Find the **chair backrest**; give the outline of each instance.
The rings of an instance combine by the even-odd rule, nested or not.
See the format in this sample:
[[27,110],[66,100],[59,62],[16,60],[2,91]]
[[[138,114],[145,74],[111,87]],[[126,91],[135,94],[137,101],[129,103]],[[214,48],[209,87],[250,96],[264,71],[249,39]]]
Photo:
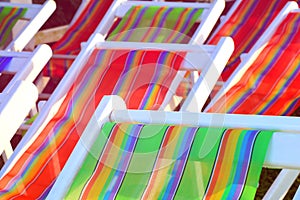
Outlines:
[[[94,198],[106,196],[129,198],[139,198],[143,197],[154,198],[166,197],[197,198],[211,197],[217,199],[224,197],[231,199],[237,199],[241,198],[254,199],[255,194],[262,166],[300,168],[300,163],[295,158],[299,151],[295,149],[300,142],[298,125],[300,119],[296,117],[281,117],[226,114],[177,112],[126,110],[125,102],[115,97],[104,97],[82,136],[80,144],[78,143],[63,170],[52,189],[48,197],[50,199],[54,197],[63,198]],[[269,142],[273,144],[268,146]]]
[[[127,1],[122,2],[119,6],[115,6],[105,17],[102,23],[97,28],[96,32],[106,36],[109,40],[128,41],[134,41],[138,42],[142,41],[149,42],[186,42],[202,44],[207,38],[225,7],[225,2],[221,0],[217,0],[212,3],[190,3],[168,2]],[[117,19],[120,19],[116,25],[112,23]],[[134,29],[138,30],[138,35],[134,34]],[[144,30],[151,28],[149,32]],[[181,20],[177,20],[179,16]]]
[[[216,112],[255,114],[282,115],[291,115],[299,105],[299,91],[298,87],[300,79],[299,75],[300,61],[299,41],[300,27],[300,16],[299,11],[292,11],[287,16],[277,27],[276,31],[265,41],[265,45],[261,50],[259,55],[253,50],[254,53],[247,56],[244,63],[242,63],[236,71],[228,80],[223,89],[219,92],[214,100],[208,106],[207,111]],[[255,56],[254,60],[251,56]]]
[[[172,125],[156,125],[117,123],[109,123],[104,125],[97,139],[84,162],[68,192],[64,198],[69,199],[85,198],[92,199],[109,197],[134,199],[147,198],[151,199],[170,198],[196,199],[209,198],[219,199],[226,197],[232,199],[244,198],[253,199],[261,170],[269,141],[272,134],[268,132],[237,130],[225,130],[221,128],[206,128]],[[206,147],[210,147],[210,151],[206,151]],[[240,184],[239,188],[234,184]]]
[[171,43],[182,43],[185,41],[189,41],[188,34],[196,22],[200,17],[204,9],[203,8],[197,9],[178,7],[154,6],[144,6],[132,6],[126,13],[122,18],[119,23],[108,36],[107,40],[114,41],[130,41]]
[[227,36],[232,37],[235,43],[235,49],[233,54],[222,74],[221,81],[226,81],[240,63],[240,55],[243,53],[248,53],[255,43],[282,9],[289,0],[267,0],[269,1],[261,0],[251,0],[249,1],[237,0],[228,13],[221,22],[208,41],[209,45],[219,41],[220,37]]
[[[94,45],[89,44],[85,51],[81,52],[71,69],[67,74],[43,108],[43,110],[34,122],[19,145],[21,150],[16,150],[10,161],[7,162],[2,171],[3,175],[0,181],[3,186],[0,193],[1,198],[7,198],[13,193],[19,196],[26,196],[32,198],[43,197],[47,195],[48,189],[56,178],[74,147],[103,96],[109,94],[118,94],[124,98],[130,108],[143,109],[158,109],[164,100],[165,96],[172,84],[177,72],[184,63],[185,55],[192,49],[198,49],[200,53],[203,52],[203,47],[184,47],[184,45],[177,47],[177,51],[168,51],[160,48],[165,48],[157,45],[156,49],[151,48],[141,49],[137,49],[142,43],[130,49],[117,45],[105,48],[106,43],[100,44],[99,48],[95,48],[95,41],[99,41],[97,34],[92,40]],[[21,182],[32,189],[26,189],[24,194],[19,191],[20,188],[14,187],[11,181],[11,173],[16,169],[20,173],[29,175],[23,175],[13,181],[16,183]],[[200,63],[208,55],[205,55],[196,57]],[[27,167],[23,167],[23,159],[28,161]],[[37,168],[44,168],[42,175]],[[5,173],[11,163],[12,168]],[[30,157],[34,151],[36,156]],[[209,52],[214,56],[214,51]],[[21,157],[14,161],[17,156]],[[35,160],[40,160],[40,162],[35,162]],[[207,62],[208,67],[210,62]],[[47,178],[45,179],[44,172]]]
[[[43,5],[35,4],[22,4],[12,3],[0,2],[0,18],[1,22],[0,27],[0,45],[1,49],[17,51],[22,51],[29,42],[30,42],[34,35],[41,27],[55,10],[56,6],[54,0],[47,0]],[[23,24],[20,22],[22,20]]]

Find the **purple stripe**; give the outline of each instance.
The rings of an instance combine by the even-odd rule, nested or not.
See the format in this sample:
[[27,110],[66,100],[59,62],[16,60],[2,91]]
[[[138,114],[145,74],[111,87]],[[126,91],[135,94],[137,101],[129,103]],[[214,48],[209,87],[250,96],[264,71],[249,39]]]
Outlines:
[[12,58],[13,57],[0,57],[0,73],[4,71],[9,63],[11,62]]
[[[272,97],[272,99],[258,114],[262,114],[273,105],[275,101],[276,101],[281,97],[283,89],[284,91],[286,87],[287,89],[289,85],[299,73],[299,71],[300,70],[296,69],[293,74],[289,76],[289,77],[281,89],[280,92],[279,91],[273,99]],[[290,43],[294,38],[298,37],[295,33],[298,28],[299,28],[298,24],[300,23],[300,17],[298,17],[298,19],[294,22],[295,26],[294,26],[292,31],[288,33],[290,34],[287,40],[287,44],[282,47],[280,52],[284,53],[286,48],[290,45]],[[295,51],[295,53],[296,58],[298,54]],[[299,64],[297,68],[299,68],[300,66],[300,64]],[[279,56],[278,60],[280,58]],[[287,67],[286,69],[288,69]],[[277,60],[276,61],[277,63]]]
[[174,43],[179,42],[179,37],[181,37],[182,36],[189,25],[193,17],[197,12],[198,11],[197,9],[193,9],[192,12],[190,12],[187,18],[187,19],[181,29],[176,31],[177,32],[177,36],[170,42]]
[[[284,43],[278,50],[273,57],[275,58],[271,60],[271,61],[265,68],[262,72],[259,77],[255,82],[255,85],[259,84],[268,72],[268,71],[272,70],[272,67],[277,61],[280,57],[281,55],[289,44],[291,40],[291,37],[288,37]],[[231,113],[239,107],[245,99],[247,99],[250,94],[253,93],[253,90],[249,89],[235,104],[228,112]],[[262,67],[264,67],[263,65]]]
[[105,197],[108,197],[114,199],[120,187],[125,176],[125,172],[126,172],[132,157],[134,149],[138,140],[139,135],[143,127],[143,125],[134,125],[131,131],[130,130],[130,135],[128,139],[124,150],[121,156],[121,159],[118,166],[116,171],[114,177],[118,177],[117,178],[116,182],[113,182],[114,185],[113,186],[111,190],[112,191],[107,191]]
[[[141,23],[139,22],[143,19],[142,15],[143,16],[147,9],[146,8],[145,6],[143,9],[142,7],[142,9],[137,17],[137,19],[134,23],[129,30],[124,30],[126,31],[126,35],[124,39],[121,40],[124,41],[128,41],[131,36],[131,32],[136,30],[133,30],[137,28],[136,27]],[[122,30],[124,27],[121,29]],[[120,32],[119,34],[121,34]]]
[[[133,67],[133,63],[135,63],[135,61],[136,57],[139,52],[138,50],[131,50],[128,54],[126,60],[125,64],[124,62],[123,70],[121,73],[120,77],[116,84],[112,93],[112,94],[119,95],[120,95],[120,92],[125,91],[122,89],[126,82],[128,82],[128,77],[129,75],[130,77],[133,72],[129,70],[131,70],[135,68],[138,70],[140,70],[140,67],[135,65]],[[118,58],[119,57],[115,58],[113,58],[117,60]],[[134,72],[135,72],[137,73],[138,72],[134,70]],[[130,90],[126,92],[131,92]],[[137,64],[140,65],[140,63]],[[132,82],[130,83],[131,85],[132,83]],[[131,79],[130,81],[132,81]],[[125,100],[127,100],[126,98]],[[143,55],[144,57],[144,54]]]
[[172,171],[172,175],[171,179],[170,179],[166,190],[164,193],[163,199],[173,199],[175,195],[182,176],[184,169],[186,165],[188,156],[197,130],[199,129],[194,127],[193,127],[189,127],[184,133],[181,132],[180,134],[184,134],[184,137],[182,141],[178,144],[176,144],[182,146],[177,154],[178,157],[174,167]]
[[293,100],[291,104],[286,111],[281,114],[283,115],[289,115],[291,111],[293,111],[298,108],[299,108],[298,102],[299,104],[300,97],[299,97],[295,99],[294,98],[294,102]]
[[232,186],[228,196],[233,199],[238,199],[240,196],[242,192],[245,185],[246,180],[251,160],[251,157],[255,141],[259,133],[259,131],[255,131],[251,130],[253,131],[247,131],[245,136],[244,136],[242,144],[242,148],[239,155],[239,159],[238,164],[236,168],[235,176],[233,182],[233,186]]
[[[99,5],[96,5],[102,1],[100,0],[93,0],[93,5],[86,5],[91,7],[84,13],[82,12],[78,18],[76,19],[79,19],[83,14],[84,16],[81,21],[81,23],[77,25],[75,31],[82,29],[83,24],[84,24],[91,22],[89,21],[94,19],[90,19],[89,19],[91,15],[89,14],[94,12],[96,11],[92,11]],[[72,32],[68,31],[71,30],[68,28],[67,32],[65,33],[69,35],[68,39],[63,42],[59,41],[60,42],[61,42],[55,49],[56,52],[62,48],[66,48],[64,47],[69,44],[70,38],[71,37],[74,35],[75,35],[73,30]],[[77,50],[75,49],[69,49],[68,55],[69,54],[74,54],[73,51]],[[77,37],[79,37],[78,35]],[[78,20],[77,21],[78,23]]]
[[[159,22],[158,27],[154,27],[156,28],[156,32],[153,34],[151,38],[148,42],[155,42],[155,39],[156,41],[159,35],[161,30],[164,29],[163,25],[166,21],[166,19],[169,15],[169,14],[173,9],[174,8],[169,8],[164,14],[162,18],[161,20],[160,18],[160,24]],[[152,28],[151,26],[150,28]]]
[[162,51],[164,52],[161,52],[157,62],[155,66],[155,72],[153,76],[154,76],[150,83],[149,82],[150,86],[148,87],[143,99],[142,100],[140,108],[145,110],[148,100],[150,100],[153,89],[156,86],[152,83],[156,83],[157,85],[157,78],[162,75],[161,72],[162,67],[160,66],[165,66],[164,64],[166,59],[170,53],[168,52]]
[[[266,29],[270,21],[273,16],[273,13],[275,13],[275,11],[279,9],[277,5],[275,5],[279,3],[279,0],[276,4],[276,0],[271,10],[265,19],[263,24],[262,25],[259,30],[252,39],[247,41],[248,40],[243,41],[247,43],[246,47],[241,51],[243,52],[247,52],[251,49],[258,39]],[[227,65],[229,67],[236,64],[236,63],[240,62],[240,57],[238,56]],[[240,28],[237,28],[231,35],[231,36],[236,34],[236,32],[240,30]],[[244,23],[241,23],[239,27],[244,25]],[[254,2],[258,2],[260,1],[256,1]],[[249,17],[248,15],[247,19]],[[252,13],[251,14],[252,16]],[[225,69],[226,71],[226,68]]]

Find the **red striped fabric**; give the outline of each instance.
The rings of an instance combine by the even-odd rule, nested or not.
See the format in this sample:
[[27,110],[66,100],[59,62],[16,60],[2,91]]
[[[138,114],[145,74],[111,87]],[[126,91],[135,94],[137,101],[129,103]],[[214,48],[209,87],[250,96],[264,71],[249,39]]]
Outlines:
[[287,17],[280,25],[266,46],[255,61],[233,87],[232,87],[223,95],[219,99],[210,109],[211,112],[221,112],[247,114],[283,115],[290,115],[298,108],[300,104],[299,100],[300,96],[300,13],[290,13]]
[[245,1],[241,1],[241,2],[232,15],[229,20],[225,22],[219,30],[215,33],[213,37],[209,39],[208,44],[217,44],[221,37],[228,36],[232,37],[234,41],[235,45],[234,51],[221,76],[222,81],[226,81],[239,64],[240,60],[239,56],[243,53],[247,53],[273,20],[288,1],[289,0],[249,0]]
[[[53,54],[74,55],[78,54],[80,50],[80,43],[87,41],[90,36],[95,30],[101,21],[103,17],[106,13],[113,1],[114,0],[90,0],[88,4],[82,12],[74,24],[72,24],[62,38],[51,46],[52,50],[53,50]],[[62,77],[73,62],[73,59],[68,60],[55,58],[52,58],[46,66],[44,70],[44,75],[54,77]]]

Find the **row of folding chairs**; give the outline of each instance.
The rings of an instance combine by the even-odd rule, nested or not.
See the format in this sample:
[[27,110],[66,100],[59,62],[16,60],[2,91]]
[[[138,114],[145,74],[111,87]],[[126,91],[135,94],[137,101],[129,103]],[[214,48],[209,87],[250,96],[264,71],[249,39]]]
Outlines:
[[[115,1],[104,13],[100,21],[87,37],[86,42],[69,52],[64,50],[65,42],[56,43],[57,51],[51,46],[55,56],[51,60],[45,72],[56,78],[62,78],[47,102],[43,105],[38,116],[0,173],[1,198],[14,198],[19,197],[59,199],[65,196],[69,198],[117,198],[178,198],[221,198],[223,194],[233,198],[254,198],[261,167],[253,168],[251,157],[246,163],[245,154],[254,155],[258,151],[264,152],[257,162],[261,165],[291,169],[300,169],[296,157],[298,140],[297,135],[298,130],[293,125],[296,119],[287,117],[266,118],[266,124],[272,124],[266,128],[258,124],[246,125],[251,120],[264,120],[264,117],[257,116],[253,117],[236,115],[204,115],[215,129],[214,121],[221,121],[216,131],[211,131],[209,124],[195,123],[194,116],[201,111],[224,113],[288,115],[297,107],[297,69],[299,62],[297,36],[299,32],[299,16],[296,3],[273,3],[269,10],[274,16],[262,17],[251,23],[260,23],[268,28],[258,41],[259,30],[250,37],[254,40],[248,44],[250,49],[249,53],[241,56],[242,61],[228,77],[206,107],[207,100],[224,68],[229,69],[227,61],[241,52],[248,52],[242,47],[237,50],[236,39],[225,38],[212,40],[225,35],[213,34],[207,45],[203,44],[207,39],[224,6],[221,1],[203,4],[171,3],[158,2],[152,7],[153,2]],[[192,88],[180,107],[182,111],[170,114],[164,111],[149,113],[153,115],[148,130],[158,130],[143,138],[133,134],[144,134],[140,127],[147,129],[149,123],[140,119],[132,120],[136,115],[146,116],[148,111],[138,111],[128,115],[124,111],[113,114],[112,109],[165,109],[187,71],[197,71],[201,74],[192,84]],[[241,148],[240,158],[248,167],[246,171],[232,164],[232,174],[223,174],[233,181],[225,184],[220,173],[226,173],[226,167],[221,165],[223,161],[231,156],[233,163],[240,163],[232,157],[235,150],[226,150],[230,146],[239,146],[232,143],[226,146],[223,137],[229,137],[231,132],[238,136],[253,137],[253,132],[257,135],[253,138],[252,145],[265,149],[241,149],[246,145],[247,137]],[[245,17],[253,9],[261,3],[237,1],[221,25],[225,27],[232,23],[242,19],[233,17],[236,12]],[[203,148],[206,156],[198,157],[199,153],[201,133],[200,127],[208,127],[207,132],[216,138],[207,139],[214,146]],[[139,122],[139,125],[102,125],[108,121],[118,121],[112,116],[122,117],[129,123]],[[285,183],[281,190],[276,189],[268,198],[280,197],[289,186]],[[120,95],[127,106],[120,100],[105,102],[104,95]],[[54,60],[59,60],[62,64],[71,63],[69,67],[54,69]],[[147,160],[139,159],[139,152],[151,156],[149,166],[144,166]],[[223,131],[224,127],[228,128],[253,129],[258,131]],[[80,38],[75,35],[64,37],[73,45]],[[220,158],[216,156],[209,161],[205,160],[212,149]],[[146,16],[157,17],[154,21],[139,23]],[[163,128],[150,125],[152,121],[170,126]],[[190,125],[181,132],[176,131],[180,124]],[[286,122],[283,126],[276,127],[276,120]],[[174,140],[167,141],[166,137],[181,138],[178,143]],[[227,126],[227,116],[236,124]],[[259,84],[266,77],[270,78],[268,84]],[[159,136],[163,137],[152,144],[151,139]],[[122,18],[114,27],[110,27],[117,18]],[[223,148],[230,153],[226,156],[221,155]],[[297,175],[297,170],[292,171],[286,170],[288,174]],[[160,28],[148,29],[156,22]],[[263,142],[257,139],[259,145],[255,145],[256,137],[263,138]],[[192,27],[197,31],[187,37]],[[108,127],[116,127],[107,132],[101,132]],[[198,127],[196,132],[190,132],[191,127]],[[95,166],[89,163],[89,158],[94,159]],[[151,151],[151,145],[158,145],[155,150]],[[92,8],[91,1],[84,9]],[[287,133],[269,133],[273,130]],[[135,197],[131,197],[134,191],[139,191]],[[174,20],[181,23],[171,26]],[[183,20],[189,20],[188,28]],[[293,141],[291,145],[281,141]],[[255,171],[259,172],[252,176],[247,176]],[[190,44],[175,44],[183,41]],[[193,193],[184,191],[192,188]],[[211,169],[214,164],[213,171],[203,172]],[[160,45],[153,42],[165,42]],[[161,132],[157,129],[170,130]],[[150,143],[143,143],[144,138]],[[235,32],[244,30],[237,28]],[[150,171],[142,171],[148,167]],[[278,148],[285,147],[286,151]],[[82,22],[89,22],[82,18]],[[172,150],[180,147],[184,149]]]

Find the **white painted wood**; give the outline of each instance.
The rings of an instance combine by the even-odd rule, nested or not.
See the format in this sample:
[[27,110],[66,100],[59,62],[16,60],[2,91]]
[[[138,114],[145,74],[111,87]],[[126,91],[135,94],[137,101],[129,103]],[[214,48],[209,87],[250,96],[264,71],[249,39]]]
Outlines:
[[218,44],[215,51],[210,58],[210,63],[205,68],[200,75],[200,76],[196,82],[193,86],[188,96],[185,100],[181,108],[182,111],[189,111],[200,112],[212,91],[219,77],[231,55],[234,49],[234,44],[232,38],[223,38]]
[[[5,93],[5,98],[2,102],[0,106],[0,128],[1,132],[0,137],[0,151],[1,153],[5,150],[8,150],[8,145],[11,139],[25,119],[28,114],[30,110],[34,105],[36,101],[38,96],[36,87],[30,82],[19,81],[14,84],[9,93]],[[6,151],[6,157],[8,158],[12,152]]]
[[300,169],[295,170],[291,169],[287,170],[288,169],[282,169],[280,173],[263,198],[263,200],[272,200],[274,199],[279,200],[283,199],[286,194],[291,186],[298,176],[300,171]]
[[13,56],[13,58],[11,62],[7,67],[5,71],[6,72],[10,72],[14,74],[15,74],[13,78],[5,88],[3,92],[7,92],[10,90],[17,80],[22,80],[30,82],[33,82],[40,72],[41,72],[45,65],[49,60],[51,58],[52,52],[51,48],[47,45],[44,44],[37,47],[34,51],[35,52],[10,52],[0,51],[0,56],[2,55],[9,56]]

